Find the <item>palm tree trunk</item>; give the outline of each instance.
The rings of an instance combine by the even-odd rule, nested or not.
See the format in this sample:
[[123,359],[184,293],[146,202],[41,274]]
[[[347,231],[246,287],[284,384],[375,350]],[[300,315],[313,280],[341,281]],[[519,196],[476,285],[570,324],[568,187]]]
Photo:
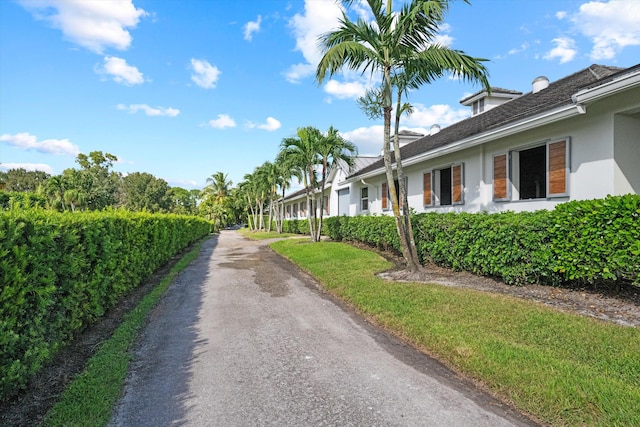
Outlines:
[[[400,242],[401,250],[409,271],[414,272],[418,270],[419,266],[411,255],[411,251],[405,228],[405,223],[401,215],[397,192],[396,192],[390,152],[391,109],[392,109],[390,68],[385,67],[385,84],[383,96],[384,122],[384,132],[383,155],[388,186],[392,207],[393,213]],[[398,152],[394,153],[397,157]]]
[[408,264],[410,271],[414,272],[420,268],[420,262],[418,256],[412,229],[410,210],[408,203],[408,194],[403,170],[399,139],[399,125],[401,114],[401,104],[402,92],[399,88],[397,97],[395,125],[394,149],[400,196],[400,200],[402,207],[403,229],[407,243],[407,248],[409,256],[411,260]]

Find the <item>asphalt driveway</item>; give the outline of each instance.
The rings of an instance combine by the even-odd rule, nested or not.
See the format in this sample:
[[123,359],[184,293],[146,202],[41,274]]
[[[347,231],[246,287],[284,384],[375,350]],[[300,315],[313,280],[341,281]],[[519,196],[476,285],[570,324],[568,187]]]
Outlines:
[[460,379],[441,365],[374,328],[323,294],[315,282],[269,249],[264,242],[249,241],[234,231],[224,231],[206,242],[198,259],[180,274],[153,312],[133,351],[134,356],[123,395],[116,408],[110,426],[489,426],[532,425],[528,421]]

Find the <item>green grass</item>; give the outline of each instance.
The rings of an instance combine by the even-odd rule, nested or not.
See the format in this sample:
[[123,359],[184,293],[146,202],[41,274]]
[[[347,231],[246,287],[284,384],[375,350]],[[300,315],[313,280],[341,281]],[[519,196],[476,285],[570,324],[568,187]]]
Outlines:
[[556,425],[630,426],[640,424],[640,329],[615,325],[580,316],[564,313],[533,303],[511,297],[436,285],[388,282],[375,277],[375,273],[390,268],[390,263],[374,253],[335,242],[310,243],[297,240],[285,240],[272,243],[272,248],[287,257],[314,276],[333,294],[346,301],[368,318],[443,361],[460,373],[485,385],[491,392],[545,423]]
[[294,237],[294,236],[298,237],[302,237],[301,235],[292,233],[278,233],[275,231],[268,232],[264,231],[256,232],[250,231],[247,227],[239,230],[242,235],[253,240],[263,240],[275,238],[283,238]]
[[130,359],[129,349],[141,327],[145,322],[148,314],[180,271],[186,268],[198,255],[202,246],[203,240],[177,262],[171,270],[151,292],[145,296],[135,309],[129,312],[109,340],[105,341],[88,362],[85,370],[72,381],[63,394],[60,400],[49,412],[41,425],[46,426],[103,426],[109,421],[114,406],[121,393],[127,372]]

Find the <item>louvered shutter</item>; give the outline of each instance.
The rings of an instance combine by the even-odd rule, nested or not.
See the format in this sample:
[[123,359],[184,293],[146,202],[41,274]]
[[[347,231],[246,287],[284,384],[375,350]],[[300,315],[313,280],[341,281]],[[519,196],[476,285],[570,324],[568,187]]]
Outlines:
[[462,163],[452,165],[452,204],[457,205],[464,204],[464,164]]
[[508,153],[494,155],[493,160],[493,199],[496,201],[502,201],[509,200],[508,177]]
[[381,186],[382,190],[382,209],[384,210],[388,209],[388,185],[386,182],[381,184],[383,185]]
[[569,143],[568,139],[550,143],[548,145],[548,197],[558,197],[568,195],[569,157]]
[[432,179],[432,175],[434,174],[430,171],[423,174],[423,202],[424,206],[433,206],[433,200]]

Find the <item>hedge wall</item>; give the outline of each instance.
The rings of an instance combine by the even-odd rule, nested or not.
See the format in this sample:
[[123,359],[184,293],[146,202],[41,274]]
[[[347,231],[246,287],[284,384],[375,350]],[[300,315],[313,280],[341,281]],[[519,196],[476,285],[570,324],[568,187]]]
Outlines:
[[[417,248],[422,262],[429,261],[458,270],[465,270],[479,274],[500,277],[508,284],[540,283],[552,285],[618,283],[626,282],[640,284],[640,195],[625,195],[596,200],[574,201],[559,205],[552,211],[544,211],[515,213],[511,212],[490,214],[446,213],[426,213],[414,215],[412,224]],[[400,248],[393,218],[386,216],[343,217],[327,217],[325,231],[334,240],[358,241],[383,249],[399,252]]]
[[210,224],[201,218],[182,216],[123,212],[61,213],[36,209],[24,210],[0,211],[0,401],[7,397],[25,384],[28,380],[74,333],[101,316],[123,296],[139,285],[176,253],[210,232]]

